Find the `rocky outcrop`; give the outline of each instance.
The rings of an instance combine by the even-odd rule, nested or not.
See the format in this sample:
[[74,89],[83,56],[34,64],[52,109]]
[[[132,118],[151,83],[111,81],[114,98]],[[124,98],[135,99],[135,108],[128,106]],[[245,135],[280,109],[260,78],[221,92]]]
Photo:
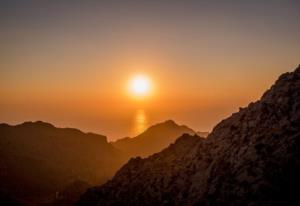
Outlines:
[[300,199],[300,72],[300,65],[294,72],[283,74],[276,82],[262,97],[259,101],[252,103],[218,124],[206,139],[196,137],[188,135],[184,135],[166,149],[145,159],[137,158],[132,159],[118,171],[114,178],[102,186],[89,189],[81,198],[77,205],[250,205],[300,205]]

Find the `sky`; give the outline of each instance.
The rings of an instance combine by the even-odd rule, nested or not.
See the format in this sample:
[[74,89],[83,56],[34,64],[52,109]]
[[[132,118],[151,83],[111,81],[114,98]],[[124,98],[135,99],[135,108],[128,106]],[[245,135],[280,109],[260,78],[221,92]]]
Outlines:
[[[170,119],[199,131],[210,131],[218,122],[249,103],[258,100],[264,91],[270,87],[280,74],[295,69],[300,63],[300,1],[287,0],[283,1],[214,1],[142,1],[74,1],[54,0],[50,1],[12,0],[0,0],[0,122],[18,124],[27,121],[43,120],[60,127],[75,127],[86,132],[96,132],[107,136],[110,141],[127,136],[135,136],[150,125]],[[127,85],[130,78],[137,74],[145,74],[151,79],[153,90],[151,96],[138,101],[127,92]]]

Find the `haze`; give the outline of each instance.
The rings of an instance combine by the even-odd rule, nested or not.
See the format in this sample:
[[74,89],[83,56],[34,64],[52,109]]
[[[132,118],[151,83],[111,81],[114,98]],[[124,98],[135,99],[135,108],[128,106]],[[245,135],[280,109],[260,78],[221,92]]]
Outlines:
[[[1,1],[0,14],[1,31],[0,37],[0,122],[15,124],[30,120],[41,120],[54,123],[58,126],[68,126],[107,135],[109,140],[113,140],[126,136],[134,136],[146,129],[149,125],[168,119],[172,119],[181,124],[185,124],[197,131],[210,131],[215,124],[233,112],[237,111],[239,106],[257,100],[260,96],[276,78],[288,68],[294,68],[299,64],[300,46],[299,1],[225,1],[211,1],[204,3],[193,1],[176,2],[122,1],[115,3],[105,1],[100,3],[83,1],[79,3],[62,1]],[[152,95],[138,101],[127,93],[128,80],[137,74],[145,74],[150,77],[155,88]]]

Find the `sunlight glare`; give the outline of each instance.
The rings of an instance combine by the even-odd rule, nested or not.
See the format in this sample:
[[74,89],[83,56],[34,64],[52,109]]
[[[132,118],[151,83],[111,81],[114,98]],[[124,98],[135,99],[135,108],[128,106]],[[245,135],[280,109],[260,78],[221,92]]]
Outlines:
[[151,83],[149,78],[147,76],[143,75],[135,75],[131,80],[129,86],[130,91],[134,96],[139,97],[144,97],[150,94],[151,87]]

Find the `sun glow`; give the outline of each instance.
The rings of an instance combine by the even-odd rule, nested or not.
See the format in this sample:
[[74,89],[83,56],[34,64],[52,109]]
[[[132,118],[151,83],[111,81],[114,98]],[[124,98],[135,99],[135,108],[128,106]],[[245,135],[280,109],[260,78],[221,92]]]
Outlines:
[[136,97],[144,97],[149,95],[151,91],[151,82],[149,78],[145,75],[136,75],[130,80],[129,85],[129,89],[130,93]]

